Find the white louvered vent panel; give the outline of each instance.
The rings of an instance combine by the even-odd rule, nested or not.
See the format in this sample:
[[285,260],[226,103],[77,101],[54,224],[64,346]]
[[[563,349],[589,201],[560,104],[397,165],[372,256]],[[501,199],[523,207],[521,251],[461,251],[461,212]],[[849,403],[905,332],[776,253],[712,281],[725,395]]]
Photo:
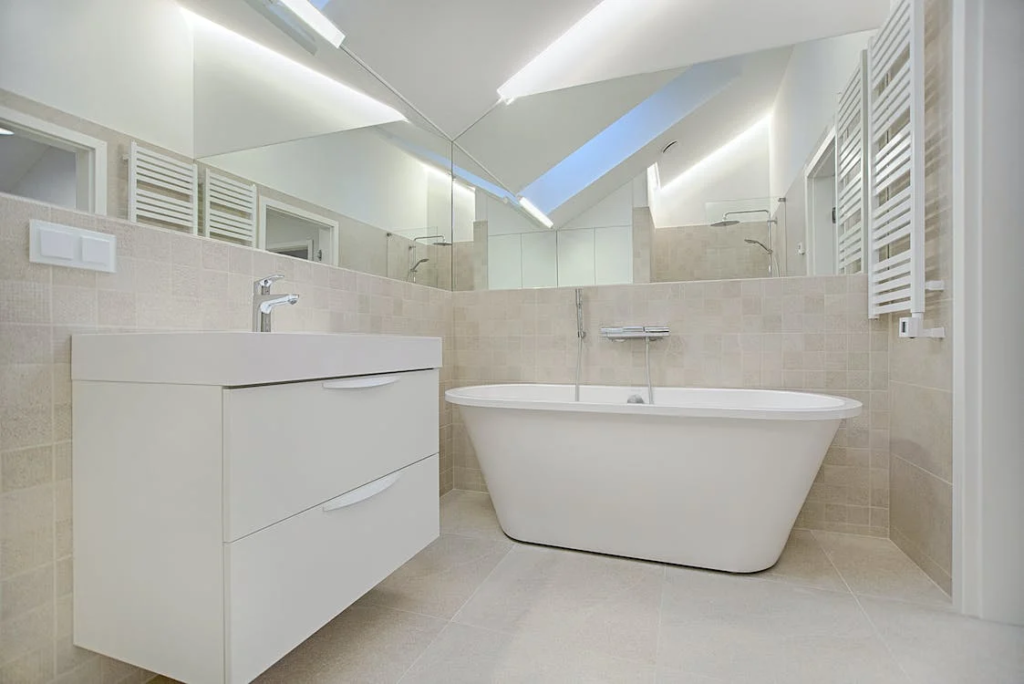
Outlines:
[[256,186],[252,184],[244,184],[206,169],[204,173],[203,212],[203,235],[210,237],[218,237],[255,247],[257,214],[257,193]]
[[901,0],[869,48],[867,69],[869,182],[868,187],[869,239],[868,250],[869,292],[869,317],[874,318],[886,313],[908,311],[917,316],[924,313],[924,234],[924,23],[923,0]]
[[867,214],[865,181],[867,177],[866,126],[867,113],[866,74],[866,51],[861,57],[853,76],[842,93],[838,109],[836,130],[837,140],[836,177],[836,261],[840,273],[858,273],[865,271],[865,226]]
[[198,231],[198,173],[196,165],[182,162],[157,152],[145,148],[132,141],[129,154],[129,186],[128,190],[129,220],[174,228],[185,229],[195,235]]

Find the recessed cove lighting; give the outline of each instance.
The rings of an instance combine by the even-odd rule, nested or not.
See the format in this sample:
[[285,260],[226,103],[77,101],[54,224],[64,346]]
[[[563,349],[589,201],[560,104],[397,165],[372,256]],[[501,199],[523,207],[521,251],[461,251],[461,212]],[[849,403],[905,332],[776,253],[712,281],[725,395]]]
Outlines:
[[275,0],[290,11],[299,19],[336,48],[340,47],[345,37],[344,33],[340,30],[319,10],[308,0]]
[[5,136],[14,135],[14,132],[5,128],[1,127],[0,128],[0,136]]
[[688,179],[696,177],[724,159],[755,139],[761,134],[765,134],[771,122],[771,113],[769,112],[747,129],[731,140],[668,182],[661,186],[660,190],[665,191],[684,182]]
[[625,24],[639,14],[648,14],[657,10],[666,1],[641,3],[636,0],[603,0],[519,71],[498,88],[498,94],[506,104],[518,97],[540,93],[580,83],[571,83],[571,74],[590,53],[606,47],[610,37],[616,36]]
[[544,213],[525,197],[519,197],[518,200],[520,205],[534,218],[546,227],[551,229],[553,226],[553,221],[544,214]]

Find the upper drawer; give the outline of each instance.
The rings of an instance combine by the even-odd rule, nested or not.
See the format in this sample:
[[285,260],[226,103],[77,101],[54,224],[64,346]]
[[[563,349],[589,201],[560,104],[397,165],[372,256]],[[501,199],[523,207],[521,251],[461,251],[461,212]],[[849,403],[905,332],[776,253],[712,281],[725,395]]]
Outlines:
[[412,372],[224,390],[225,539],[230,542],[438,452],[438,370]]

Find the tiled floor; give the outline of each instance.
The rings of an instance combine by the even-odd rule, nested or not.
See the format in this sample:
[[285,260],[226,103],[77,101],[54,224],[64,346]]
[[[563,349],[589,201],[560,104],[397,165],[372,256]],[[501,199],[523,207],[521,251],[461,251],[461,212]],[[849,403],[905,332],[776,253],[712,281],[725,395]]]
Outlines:
[[519,544],[504,538],[486,494],[455,490],[442,499],[441,538],[262,676],[260,684],[366,684],[596,683],[639,682],[665,684],[763,683],[866,684],[1024,684],[1024,630],[952,615],[946,596],[888,540],[795,530],[779,565],[755,576],[737,576]]

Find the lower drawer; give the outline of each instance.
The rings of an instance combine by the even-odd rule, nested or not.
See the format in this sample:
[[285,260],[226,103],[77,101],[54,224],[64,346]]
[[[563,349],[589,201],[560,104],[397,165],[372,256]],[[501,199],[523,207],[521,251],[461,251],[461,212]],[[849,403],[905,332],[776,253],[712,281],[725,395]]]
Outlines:
[[225,546],[227,598],[228,683],[247,684],[439,536],[438,461],[435,455]]

